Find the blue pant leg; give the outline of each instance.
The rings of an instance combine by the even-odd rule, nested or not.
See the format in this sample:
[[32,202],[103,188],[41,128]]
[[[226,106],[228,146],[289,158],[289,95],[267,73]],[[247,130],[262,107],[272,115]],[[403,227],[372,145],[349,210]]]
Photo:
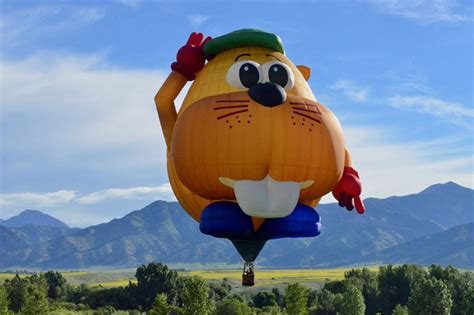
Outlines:
[[220,202],[215,202],[207,206],[202,212],[200,222],[200,231],[204,234],[211,235],[216,237],[241,240],[247,239],[252,237],[254,233],[253,230],[253,224],[250,216],[246,215],[241,209],[237,203],[226,201],[218,201]]
[[293,237],[291,238],[302,237],[313,237],[319,235],[321,230],[321,224],[320,217],[316,210],[304,204],[297,204],[293,212],[287,217],[271,219],[266,219],[260,228],[256,233],[256,237],[262,239],[271,239]]

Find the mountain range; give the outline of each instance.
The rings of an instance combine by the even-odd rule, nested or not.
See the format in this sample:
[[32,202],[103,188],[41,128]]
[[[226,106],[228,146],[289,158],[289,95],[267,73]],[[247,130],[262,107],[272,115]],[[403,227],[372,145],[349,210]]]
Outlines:
[[[326,204],[316,207],[321,216],[323,228],[320,236],[313,238],[272,240],[268,242],[257,260],[259,266],[271,268],[304,268],[397,263],[439,264],[474,269],[474,190],[450,182],[431,186],[419,193],[382,199],[370,198],[365,200],[366,213],[362,215],[344,210],[336,204]],[[72,229],[57,219],[44,215],[45,222],[38,218],[34,221],[26,220],[32,213],[26,211],[16,217],[0,222],[0,268],[78,269],[98,267],[133,267],[139,264],[156,261],[172,264],[236,264],[242,260],[228,240],[214,238],[200,233],[198,224],[185,213],[177,202],[156,201],[119,219],[81,229]]]

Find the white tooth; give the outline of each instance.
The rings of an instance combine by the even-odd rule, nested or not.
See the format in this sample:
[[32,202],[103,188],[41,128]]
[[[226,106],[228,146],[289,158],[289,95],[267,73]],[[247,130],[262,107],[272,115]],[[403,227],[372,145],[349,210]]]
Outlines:
[[218,178],[220,182],[226,186],[231,187],[229,188],[234,188],[235,182],[236,181],[229,178],[225,177],[220,177]]
[[293,182],[280,182],[273,180],[269,175],[264,179],[259,181],[245,180],[234,181],[234,190],[238,204],[247,215],[266,218],[275,218],[288,216],[294,209],[298,201],[300,188],[301,183]]

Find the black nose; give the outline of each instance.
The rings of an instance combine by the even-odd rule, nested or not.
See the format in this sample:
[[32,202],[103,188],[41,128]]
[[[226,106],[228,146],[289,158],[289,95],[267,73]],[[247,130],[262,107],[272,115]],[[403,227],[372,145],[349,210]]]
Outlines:
[[251,98],[264,106],[268,107],[272,107],[280,105],[286,101],[286,93],[284,89],[280,85],[269,82],[261,83],[255,84],[249,89],[248,93]]

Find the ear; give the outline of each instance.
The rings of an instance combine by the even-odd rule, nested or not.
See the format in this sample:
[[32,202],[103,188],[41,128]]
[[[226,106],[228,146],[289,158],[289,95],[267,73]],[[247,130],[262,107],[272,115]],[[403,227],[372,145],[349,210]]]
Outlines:
[[311,69],[309,67],[302,65],[298,65],[297,67],[307,82],[309,80],[311,73]]

